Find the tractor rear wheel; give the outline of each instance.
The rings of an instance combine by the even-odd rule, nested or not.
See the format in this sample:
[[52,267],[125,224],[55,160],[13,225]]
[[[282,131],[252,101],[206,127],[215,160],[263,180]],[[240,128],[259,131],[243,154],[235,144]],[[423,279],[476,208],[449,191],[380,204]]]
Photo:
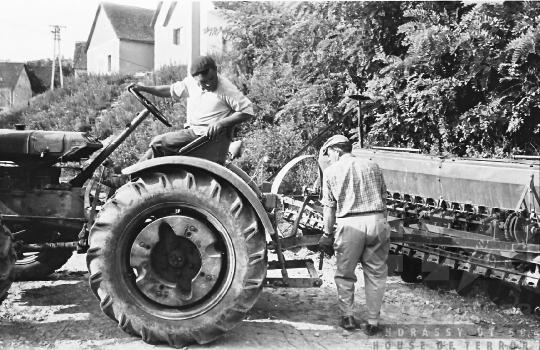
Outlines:
[[0,305],[6,297],[9,289],[13,281],[13,268],[17,259],[17,255],[13,247],[13,239],[12,235],[8,229],[0,223]]
[[167,167],[159,170],[148,170],[119,189],[104,206],[98,215],[89,236],[90,247],[87,253],[87,263],[90,274],[89,282],[92,290],[101,302],[100,307],[106,315],[117,322],[124,332],[141,337],[145,342],[153,344],[165,342],[176,348],[192,342],[203,344],[213,341],[240,322],[256,301],[261,291],[267,268],[266,239],[254,210],[231,184],[202,170]]
[[[15,281],[25,281],[40,280],[48,276],[64,265],[73,255],[73,251],[69,250],[58,250],[52,251],[20,253],[14,268]],[[15,241],[21,241],[27,244],[40,243],[53,243],[62,241],[61,237],[57,232],[53,231],[37,232],[39,231],[26,230],[14,234]]]

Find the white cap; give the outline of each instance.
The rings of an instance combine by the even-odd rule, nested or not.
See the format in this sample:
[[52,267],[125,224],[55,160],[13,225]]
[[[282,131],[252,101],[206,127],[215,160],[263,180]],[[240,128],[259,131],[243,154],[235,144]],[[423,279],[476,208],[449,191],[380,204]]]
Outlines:
[[328,139],[322,147],[320,151],[320,155],[325,155],[328,148],[329,147],[336,144],[343,143],[349,143],[350,145],[350,140],[346,137],[342,135],[334,135]]

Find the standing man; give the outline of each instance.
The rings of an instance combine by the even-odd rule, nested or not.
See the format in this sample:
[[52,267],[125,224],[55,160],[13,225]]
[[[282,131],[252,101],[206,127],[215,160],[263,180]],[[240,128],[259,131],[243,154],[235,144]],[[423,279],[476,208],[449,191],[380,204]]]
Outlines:
[[150,148],[140,160],[141,161],[155,157],[171,155],[175,154],[183,147],[203,135],[213,140],[217,137],[219,132],[226,128],[230,130],[234,126],[252,119],[254,114],[251,101],[247,98],[227,79],[218,74],[216,65],[213,59],[207,56],[201,56],[193,60],[190,70],[191,75],[182,80],[171,85],[153,86],[146,86],[140,83],[130,85],[134,90],[148,93],[160,97],[187,98],[187,122],[184,130],[166,133],[155,137],[150,144]]
[[[352,155],[352,145],[346,136],[335,135],[326,142],[321,150],[321,155],[327,154],[331,165],[325,170],[322,185],[323,195],[324,233],[319,242],[320,249],[328,253],[335,251],[337,262],[335,278],[338,294],[338,304],[341,315],[340,326],[348,330],[356,328],[356,323],[353,317],[354,285],[357,280],[355,269],[360,260],[364,273],[367,315],[366,334],[372,336],[379,332],[379,316],[385,289],[388,269],[386,263],[390,246],[390,227],[387,222],[386,201],[386,187],[381,170],[374,162],[362,160]],[[334,232],[334,226],[337,222],[337,226]]]

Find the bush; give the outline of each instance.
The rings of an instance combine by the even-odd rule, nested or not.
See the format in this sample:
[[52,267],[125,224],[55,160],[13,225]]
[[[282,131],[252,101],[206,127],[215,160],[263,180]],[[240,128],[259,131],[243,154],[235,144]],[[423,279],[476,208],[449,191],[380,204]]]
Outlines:
[[[143,109],[142,105],[126,90],[127,84],[133,81],[132,77],[117,75],[87,75],[76,79],[72,78],[66,79],[64,87],[49,91],[35,97],[31,101],[30,106],[14,109],[7,113],[0,115],[0,127],[14,129],[15,124],[21,123],[26,125],[27,129],[73,131],[88,132],[107,144],[124,130],[126,125]],[[117,163],[123,167],[134,164],[146,150],[152,137],[165,132],[182,129],[186,120],[185,113],[185,102],[176,102],[171,99],[165,99],[148,96],[171,122],[174,128],[169,129],[150,115],[124,142],[110,157]],[[145,78],[144,82],[148,85],[159,85],[166,84],[183,79],[186,75],[186,66],[168,66],[157,71],[150,77]]]

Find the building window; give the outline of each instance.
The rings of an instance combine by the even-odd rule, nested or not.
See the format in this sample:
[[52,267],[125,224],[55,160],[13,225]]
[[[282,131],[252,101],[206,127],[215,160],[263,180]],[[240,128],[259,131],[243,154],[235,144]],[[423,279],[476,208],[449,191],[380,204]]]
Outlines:
[[112,59],[111,55],[108,55],[108,72],[111,72],[112,64]]
[[181,43],[182,28],[175,28],[177,29],[173,29],[173,44],[176,45],[180,45]]

